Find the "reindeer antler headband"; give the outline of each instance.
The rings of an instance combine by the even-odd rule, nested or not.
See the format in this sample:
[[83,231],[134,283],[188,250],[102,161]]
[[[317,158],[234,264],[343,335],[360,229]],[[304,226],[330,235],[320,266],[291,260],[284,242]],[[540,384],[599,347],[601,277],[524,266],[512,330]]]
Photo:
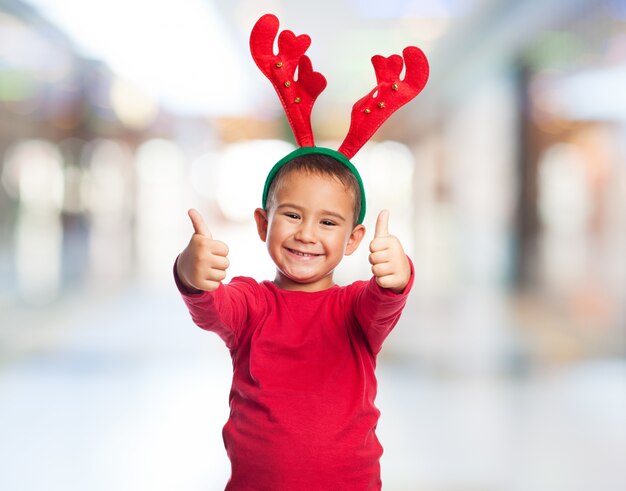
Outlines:
[[[252,30],[250,38],[251,53],[258,67],[272,83],[282,104],[299,147],[279,161],[270,172],[266,180],[263,195],[263,204],[265,208],[270,185],[280,168],[298,156],[310,154],[322,154],[331,156],[348,167],[356,177],[361,189],[362,205],[358,223],[362,223],[365,213],[365,196],[362,179],[350,160],[388,118],[398,109],[419,94],[427,82],[429,71],[428,61],[420,48],[409,46],[403,50],[403,56],[394,54],[387,58],[377,55],[371,57],[378,85],[353,105],[351,116],[351,124],[347,135],[338,150],[315,146],[310,117],[314,102],[327,85],[325,77],[320,73],[314,71],[310,59],[304,54],[312,42],[307,34],[297,36],[290,30],[283,30],[278,37],[278,54],[274,54],[273,44],[279,29],[279,19],[271,14],[266,14],[259,19]],[[399,79],[404,63],[406,67],[404,80]],[[298,80],[293,78],[298,68]]]

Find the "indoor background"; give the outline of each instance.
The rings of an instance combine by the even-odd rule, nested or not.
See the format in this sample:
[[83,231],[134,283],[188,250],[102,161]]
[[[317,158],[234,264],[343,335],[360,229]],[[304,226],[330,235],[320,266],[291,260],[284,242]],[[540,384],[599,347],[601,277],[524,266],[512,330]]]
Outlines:
[[[390,232],[400,237],[415,265],[416,279],[407,308],[379,357],[379,437],[386,451],[382,459],[383,489],[392,491],[624,491],[626,477],[626,0],[318,0],[314,2],[233,0],[124,1],[0,0],[0,490],[222,490],[230,472],[220,433],[227,418],[231,362],[220,338],[194,326],[174,285],[171,266],[193,232],[185,210],[193,206],[202,212],[213,235],[230,245],[230,274],[272,279],[273,268],[252,221],[267,170],[294,145],[276,94],[249,56],[248,33],[261,13],[276,13],[285,29],[312,35],[310,58],[329,83],[312,112],[317,143],[337,149],[349,126],[351,105],[375,86],[371,55],[400,53],[407,44],[420,46],[430,59],[431,79],[417,99],[397,112],[354,159],[365,181],[369,212],[365,222],[371,239],[377,211],[390,208]],[[369,276],[366,245],[341,265],[336,278],[342,284]]]

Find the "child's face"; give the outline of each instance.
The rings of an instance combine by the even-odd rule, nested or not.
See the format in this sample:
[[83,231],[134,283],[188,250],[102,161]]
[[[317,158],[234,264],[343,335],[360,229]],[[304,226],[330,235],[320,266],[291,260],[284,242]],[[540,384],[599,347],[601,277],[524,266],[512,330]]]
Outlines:
[[280,287],[287,290],[320,291],[333,286],[333,271],[344,256],[352,253],[357,248],[365,233],[363,225],[353,226],[354,198],[339,181],[331,177],[299,172],[292,172],[284,178],[283,183],[276,192],[271,208],[266,211],[259,208],[254,212],[260,237],[266,242],[269,253],[277,268],[275,283]]

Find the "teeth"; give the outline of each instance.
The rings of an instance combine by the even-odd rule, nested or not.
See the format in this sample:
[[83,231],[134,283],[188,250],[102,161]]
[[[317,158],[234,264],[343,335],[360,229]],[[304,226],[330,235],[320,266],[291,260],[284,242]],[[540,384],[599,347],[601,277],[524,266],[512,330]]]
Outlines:
[[291,252],[297,255],[305,257],[311,257],[316,256],[319,254],[304,253],[296,250],[290,249]]

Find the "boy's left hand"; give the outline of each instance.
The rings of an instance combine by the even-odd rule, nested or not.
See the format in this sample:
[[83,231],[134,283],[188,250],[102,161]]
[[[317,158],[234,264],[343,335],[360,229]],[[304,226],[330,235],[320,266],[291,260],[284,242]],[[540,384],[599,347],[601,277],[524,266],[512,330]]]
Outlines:
[[370,251],[369,260],[372,265],[372,271],[379,286],[389,289],[395,293],[401,293],[407,285],[410,279],[411,273],[409,261],[398,238],[388,233],[389,210],[382,210],[378,216],[376,224],[374,239],[370,242]]

